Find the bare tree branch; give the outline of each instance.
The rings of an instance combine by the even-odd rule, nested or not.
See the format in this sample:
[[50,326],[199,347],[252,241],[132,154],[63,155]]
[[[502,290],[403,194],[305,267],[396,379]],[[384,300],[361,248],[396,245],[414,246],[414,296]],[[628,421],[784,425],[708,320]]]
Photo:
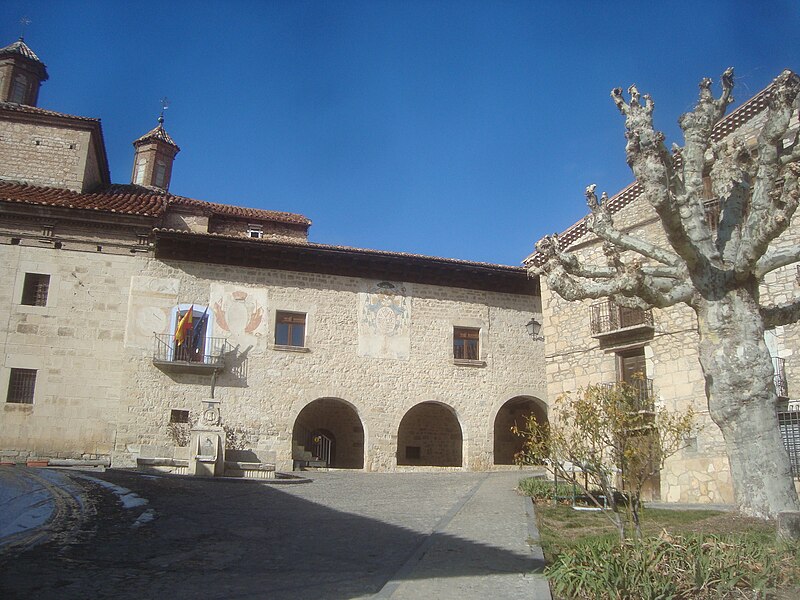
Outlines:
[[680,213],[681,228],[697,253],[701,254],[700,260],[686,260],[691,263],[690,268],[706,261],[717,262],[721,258],[713,239],[711,230],[705,217],[705,213],[702,203],[696,200],[703,197],[703,179],[706,162],[706,153],[710,145],[711,133],[715,124],[724,114],[728,104],[732,101],[731,93],[733,85],[733,68],[728,68],[723,74],[721,79],[723,91],[719,99],[714,99],[709,78],[701,79],[699,100],[694,110],[681,116],[679,120],[680,127],[684,132],[685,145],[681,152],[683,190],[676,194],[675,201]]
[[711,146],[713,158],[710,162],[709,176],[712,184],[712,193],[721,206],[717,225],[716,246],[726,266],[734,263],[741,241],[741,228],[745,215],[749,196],[751,176],[755,176],[755,163],[754,158],[742,139],[737,137],[731,142],[724,141]]
[[[602,266],[588,265],[581,261],[575,254],[558,249],[559,243],[557,234],[543,238],[536,245],[537,250],[549,258],[541,267],[533,267],[529,269],[533,275],[547,272],[549,261],[556,261],[563,267],[564,271],[574,276],[582,278],[607,279],[613,278],[625,270],[625,265],[620,262],[612,266]],[[657,282],[657,289],[662,290],[666,287],[674,285],[674,280],[686,280],[686,274],[685,269],[663,265],[643,265],[639,267],[643,274]],[[608,251],[614,250],[610,245],[603,248]],[[610,261],[618,259],[618,253],[616,253]]]
[[657,280],[645,274],[637,263],[628,264],[625,270],[617,273],[614,277],[601,279],[584,278],[573,276],[557,261],[547,262],[547,268],[540,271],[545,275],[548,286],[568,301],[590,298],[619,297],[636,297],[651,307],[664,308],[682,302],[689,303],[695,294],[694,286],[688,281],[677,284],[674,280]]
[[771,306],[761,307],[761,313],[764,323],[765,328],[786,325],[796,322],[800,319],[800,296],[792,301]]
[[733,83],[732,68],[723,73],[723,94],[717,101],[710,92],[710,80],[702,80],[700,99],[694,111],[681,116],[681,124],[686,136],[686,147],[680,153],[683,178],[675,171],[676,161],[667,151],[663,143],[664,135],[653,128],[652,116],[653,102],[647,95],[644,108],[639,102],[639,94],[634,85],[628,89],[632,100],[626,105],[619,87],[612,91],[614,102],[626,118],[627,138],[626,152],[628,163],[643,188],[645,198],[655,207],[671,246],[692,271],[709,268],[709,262],[719,262],[719,255],[704,216],[702,204],[696,201],[702,191],[705,156],[714,123],[724,114],[725,107],[731,101],[730,94]]
[[754,271],[756,278],[760,280],[765,274],[777,269],[800,261],[800,246],[777,249],[769,252],[760,258],[756,264]]
[[[763,339],[764,328],[800,321],[800,297],[784,304],[758,307],[758,279],[773,270],[800,261],[800,249],[789,241],[784,249],[767,252],[772,241],[788,228],[800,202],[800,151],[795,133],[788,131],[790,107],[800,105],[800,78],[785,72],[767,90],[770,104],[756,159],[742,142],[730,143],[730,131],[752,118],[746,110],[717,130],[726,140],[713,147],[714,127],[730,101],[733,73],[729,68],[723,76],[723,95],[714,100],[708,80],[703,80],[696,109],[680,118],[687,146],[670,157],[664,147],[663,136],[652,128],[653,102],[646,96],[642,105],[636,86],[629,88],[630,100],[627,104],[618,88],[611,95],[626,119],[626,156],[648,202],[656,209],[667,241],[663,249],[616,230],[604,197],[598,202],[592,185],[586,191],[591,214],[584,224],[603,241],[604,257],[598,257],[596,245],[588,254],[593,266],[582,265],[580,249],[561,253],[557,237],[543,239],[537,246],[547,262],[538,270],[552,291],[568,301],[605,297],[629,308],[665,308],[685,302],[697,314],[698,358],[704,372],[709,414],[722,431],[726,445],[737,504],[744,513],[761,518],[800,508],[786,453],[774,420],[775,390],[767,381],[773,363]],[[712,223],[706,216],[704,175],[710,175],[713,191],[720,201],[720,218]],[[763,96],[748,108],[762,109]],[[762,126],[760,118],[751,125]]]
[[622,249],[631,251],[669,266],[676,267],[682,264],[680,257],[676,254],[642,240],[621,232],[614,227],[612,218],[607,208],[606,202],[608,198],[605,192],[598,202],[595,192],[596,184],[588,186],[585,193],[587,200],[587,204],[592,214],[585,219],[587,229],[608,242]]
[[782,177],[780,155],[783,137],[786,132],[800,88],[800,79],[789,71],[784,71],[775,81],[775,86],[769,100],[769,110],[766,122],[759,136],[758,145],[758,167],[750,203],[750,211],[742,232],[742,240],[735,264],[735,270],[738,278],[747,277],[760,257],[765,253],[770,242],[785,231],[797,206],[800,195],[797,181],[800,171],[796,163],[788,164]]

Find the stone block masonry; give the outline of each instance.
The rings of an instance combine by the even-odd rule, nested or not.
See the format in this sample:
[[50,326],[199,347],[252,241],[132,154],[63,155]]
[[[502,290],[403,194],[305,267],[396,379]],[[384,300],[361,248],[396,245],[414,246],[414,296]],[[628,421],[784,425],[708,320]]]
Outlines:
[[[407,295],[401,300],[389,294],[375,300],[376,281],[338,276],[146,259],[132,285],[125,353],[125,374],[114,459],[122,464],[132,464],[142,444],[164,444],[167,440],[166,425],[171,409],[197,411],[210,392],[210,378],[202,375],[165,373],[155,368],[150,357],[151,340],[136,321],[149,314],[158,334],[170,331],[169,309],[185,303],[211,307],[214,335],[224,336],[235,351],[228,358],[230,365],[216,380],[215,396],[221,403],[223,422],[244,432],[255,451],[274,452],[279,471],[292,467],[292,438],[300,415],[319,413],[314,401],[333,398],[338,408],[316,422],[303,417],[304,428],[332,430],[347,419],[336,414],[353,413],[357,421],[339,435],[339,455],[350,467],[362,453],[365,470],[393,470],[397,465],[399,424],[411,408],[429,401],[451,413],[460,431],[459,447],[465,468],[479,470],[492,466],[494,419],[505,401],[524,395],[546,403],[542,345],[528,336],[524,325],[540,312],[537,297],[397,282],[390,283]],[[275,321],[278,310],[305,314],[305,347],[293,349],[275,345]],[[464,366],[453,360],[453,326],[481,328],[481,362]],[[381,351],[380,334],[389,345],[396,336],[408,336],[408,354]],[[359,335],[372,326],[376,332],[367,351],[359,350]],[[380,322],[370,321],[368,306],[383,302]]]
[[[189,304],[208,309],[209,336],[226,339],[225,369],[216,379],[215,395],[221,402],[223,422],[236,432],[240,443],[260,455],[275,456],[278,470],[292,469],[292,444],[300,426],[333,432],[340,466],[376,471],[397,469],[398,450],[428,442],[398,444],[401,420],[416,405],[438,407],[453,419],[444,438],[431,429],[412,430],[410,436],[438,437],[429,445],[461,469],[480,470],[492,467],[494,426],[498,412],[511,398],[532,397],[546,406],[543,344],[529,337],[524,326],[534,316],[541,319],[539,297],[397,282],[389,294],[379,281],[353,277],[159,260],[145,253],[115,254],[10,244],[0,244],[0,269],[9,285],[0,288],[0,321],[9,325],[0,331],[2,347],[0,449],[11,456],[64,458],[109,457],[115,466],[133,466],[142,447],[172,445],[167,428],[173,410],[185,410],[196,416],[211,393],[210,375],[164,371],[153,364],[154,335],[174,332],[176,307]],[[277,311],[305,314],[304,346],[300,348],[280,347],[274,342]],[[459,364],[453,358],[453,327],[480,329],[480,360]],[[32,404],[6,403],[11,368],[36,370],[35,391]],[[49,274],[49,293],[45,307],[20,304],[25,273]],[[424,465],[403,466],[403,470],[426,468],[444,461],[431,459]]]

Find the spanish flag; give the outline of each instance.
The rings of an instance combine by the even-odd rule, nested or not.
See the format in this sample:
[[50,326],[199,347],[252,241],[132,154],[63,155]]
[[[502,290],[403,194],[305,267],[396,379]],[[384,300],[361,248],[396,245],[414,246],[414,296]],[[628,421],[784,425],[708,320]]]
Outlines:
[[192,330],[193,318],[193,311],[191,307],[178,322],[175,333],[175,341],[177,345],[181,346],[187,337],[187,333]]

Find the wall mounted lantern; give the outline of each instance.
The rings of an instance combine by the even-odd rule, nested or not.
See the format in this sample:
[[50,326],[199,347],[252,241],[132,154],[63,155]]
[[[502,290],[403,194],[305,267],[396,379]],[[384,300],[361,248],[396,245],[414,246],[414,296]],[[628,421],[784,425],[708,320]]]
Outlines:
[[535,340],[539,340],[543,341],[544,337],[539,335],[543,325],[534,318],[530,318],[532,319],[526,324],[526,329],[529,335]]

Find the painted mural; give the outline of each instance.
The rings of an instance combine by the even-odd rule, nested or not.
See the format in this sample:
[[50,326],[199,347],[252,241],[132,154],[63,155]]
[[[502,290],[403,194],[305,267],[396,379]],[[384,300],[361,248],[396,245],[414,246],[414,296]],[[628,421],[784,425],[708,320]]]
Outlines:
[[400,360],[408,360],[410,353],[410,337],[411,311],[410,292],[406,284],[383,281],[375,284],[366,292],[359,293],[358,356],[381,359]]

